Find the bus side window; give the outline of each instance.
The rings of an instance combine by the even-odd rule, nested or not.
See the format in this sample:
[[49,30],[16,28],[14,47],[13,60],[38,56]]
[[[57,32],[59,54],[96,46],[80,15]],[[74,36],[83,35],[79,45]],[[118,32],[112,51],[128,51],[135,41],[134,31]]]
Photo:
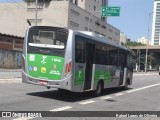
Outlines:
[[107,65],[108,63],[108,54],[107,47],[102,44],[97,44],[96,47],[96,64]]
[[133,71],[133,66],[132,68],[133,64],[133,61],[132,56],[128,54],[127,57],[127,68],[131,71]]
[[85,61],[85,43],[80,37],[76,36],[75,47],[75,62],[82,63],[86,62]]
[[125,67],[125,55],[124,51],[120,50],[119,53],[119,57],[118,55],[119,59],[118,57],[119,61],[119,64],[118,62],[119,66]]
[[113,65],[117,66],[118,64],[118,51],[116,50],[110,50],[109,53],[109,65]]

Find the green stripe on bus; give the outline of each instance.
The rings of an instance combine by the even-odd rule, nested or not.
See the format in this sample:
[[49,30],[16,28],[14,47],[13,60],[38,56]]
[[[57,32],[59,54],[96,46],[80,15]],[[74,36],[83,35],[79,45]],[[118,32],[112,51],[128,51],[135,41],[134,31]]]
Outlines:
[[75,71],[75,74],[74,85],[83,85],[84,84],[85,76],[85,72],[81,70],[77,71]]
[[62,76],[63,65],[64,63],[64,58],[50,55],[36,54],[35,54],[29,53],[31,54],[27,54],[28,72],[29,75],[36,78],[51,80],[60,80]]
[[107,71],[95,71],[94,81],[95,80],[96,81],[100,81],[98,80],[103,79],[105,83],[107,83],[111,82],[111,72]]

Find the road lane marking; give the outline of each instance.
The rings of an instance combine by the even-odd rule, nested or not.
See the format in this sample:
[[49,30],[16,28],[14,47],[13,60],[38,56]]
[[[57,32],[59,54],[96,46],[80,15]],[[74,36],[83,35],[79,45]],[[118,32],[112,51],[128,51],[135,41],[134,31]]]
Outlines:
[[37,117],[20,117],[22,118],[11,119],[14,120],[29,120]]
[[22,78],[2,78],[4,79],[0,78],[0,83],[22,83]]
[[126,91],[126,93],[130,93],[138,91],[149,88],[160,85],[160,83],[156,84],[153,85],[147,86],[140,88],[132,90]]
[[64,106],[66,107],[55,108],[57,109],[48,110],[53,112],[56,111],[62,111],[73,108],[70,106]]
[[122,93],[117,93],[113,95],[118,96],[124,95],[123,91]]
[[89,100],[88,101],[84,101],[78,104],[84,105],[89,104],[97,101]]
[[105,96],[99,98],[103,100],[112,98],[116,97],[130,93],[138,91],[149,88],[154,87],[160,85],[160,83],[157,84],[155,84],[147,86],[140,88],[135,89],[124,92],[116,93],[117,94],[112,94],[112,96],[107,96],[109,95]]
[[107,96],[103,96],[105,97],[101,97],[100,99],[105,99],[103,100],[107,99],[111,99],[113,97]]

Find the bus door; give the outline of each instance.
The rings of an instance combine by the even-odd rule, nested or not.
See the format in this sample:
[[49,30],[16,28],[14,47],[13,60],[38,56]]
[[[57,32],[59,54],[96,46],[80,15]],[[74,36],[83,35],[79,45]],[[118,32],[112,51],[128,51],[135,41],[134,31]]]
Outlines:
[[124,71],[125,59],[125,55],[122,54],[120,57],[121,57],[120,62],[120,67],[121,65],[120,70],[120,80],[119,85],[123,85]]
[[120,71],[120,80],[119,85],[122,85],[123,83],[124,71],[124,66],[121,66]]
[[94,60],[95,50],[95,44],[89,43],[86,42],[86,64],[85,75],[84,90],[86,90],[91,89],[92,75],[92,69]]

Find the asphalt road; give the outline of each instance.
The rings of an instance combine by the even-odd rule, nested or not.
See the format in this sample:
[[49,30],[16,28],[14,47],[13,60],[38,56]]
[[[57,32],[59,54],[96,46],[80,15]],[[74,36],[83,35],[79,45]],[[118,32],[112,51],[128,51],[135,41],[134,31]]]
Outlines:
[[[130,89],[124,90],[115,88],[113,89],[106,89],[103,94],[99,97],[94,97],[93,92],[81,93],[60,93],[55,89],[51,89],[49,90],[42,86],[38,86],[21,83],[20,79],[13,80],[17,82],[5,81],[0,83],[0,111],[53,111],[51,112],[60,111],[89,111],[104,111],[160,111],[160,101],[159,103],[160,95],[160,76],[157,74],[151,75],[153,74],[135,74],[133,81],[133,85],[128,88]],[[69,117],[61,118],[63,117],[47,118],[28,118],[24,120],[32,119],[41,120],[39,119],[48,120],[52,120],[63,119],[72,120],[76,119],[81,120],[97,120],[102,119],[107,120],[105,119],[112,120],[139,120],[159,120],[160,118],[152,117],[147,117],[137,118],[132,116],[127,118],[125,117],[118,118],[114,117],[114,118],[95,117],[79,117],[77,118],[73,117]],[[4,118],[7,119],[22,120],[22,118]],[[93,116],[96,114],[89,113]]]

